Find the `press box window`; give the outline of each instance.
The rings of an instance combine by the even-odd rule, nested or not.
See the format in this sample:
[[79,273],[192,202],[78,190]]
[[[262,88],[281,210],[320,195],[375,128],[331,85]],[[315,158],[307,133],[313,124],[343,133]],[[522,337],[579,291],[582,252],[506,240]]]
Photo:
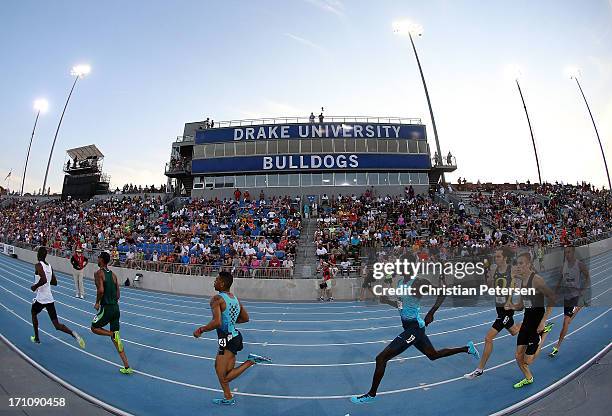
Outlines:
[[256,142],[256,154],[259,155],[263,155],[267,154],[267,145],[266,141],[258,141],[260,142]]
[[[300,145],[300,153],[304,154],[311,153],[312,151],[312,140],[301,140],[299,141]],[[297,139],[296,142],[298,142]]]
[[299,140],[294,139],[289,141],[288,140],[289,148],[289,154],[298,154],[300,151],[300,145]]
[[272,140],[268,142],[267,149],[267,154],[272,155],[278,154],[279,142],[277,141]]
[[246,155],[249,156],[255,155],[255,142],[246,142]]
[[235,150],[236,156],[245,156],[246,154],[246,143],[244,142],[237,142],[239,143],[235,143]]
[[214,156],[217,157],[224,157],[224,144],[222,143],[219,143],[215,144],[215,151]]
[[333,153],[333,144],[332,139],[322,139],[322,152],[325,153]]

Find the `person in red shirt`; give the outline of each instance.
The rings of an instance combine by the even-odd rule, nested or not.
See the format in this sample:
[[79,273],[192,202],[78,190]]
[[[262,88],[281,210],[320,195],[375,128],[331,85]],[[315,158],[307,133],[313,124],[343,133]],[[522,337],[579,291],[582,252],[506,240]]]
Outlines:
[[75,284],[75,297],[83,299],[85,294],[83,280],[84,273],[84,269],[88,263],[88,259],[84,256],[82,250],[80,246],[77,246],[75,252],[71,258],[71,263],[73,267],[73,276]]
[[269,262],[268,267],[280,267],[281,263],[280,262],[276,256],[273,256]]
[[331,268],[328,262],[324,262],[322,271],[323,275],[323,281],[319,284],[320,290],[320,296],[319,300],[324,302],[324,295],[327,294],[327,301],[333,301],[333,297],[331,285],[332,285],[332,273]]
[[239,201],[241,196],[241,192],[237,187],[234,192],[234,196],[236,201]]

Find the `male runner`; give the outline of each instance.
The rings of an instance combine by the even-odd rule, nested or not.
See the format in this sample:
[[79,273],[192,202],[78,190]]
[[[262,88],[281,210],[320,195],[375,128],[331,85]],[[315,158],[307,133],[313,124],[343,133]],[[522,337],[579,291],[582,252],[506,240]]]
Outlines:
[[243,349],[243,341],[241,333],[235,327],[235,323],[245,323],[249,321],[249,316],[247,311],[233,294],[229,291],[233,282],[232,274],[226,271],[221,271],[214,282],[214,289],[220,293],[211,298],[210,305],[212,312],[212,319],[207,325],[197,328],[192,335],[198,339],[202,334],[216,329],[218,338],[219,349],[215,362],[215,369],[224,394],[223,398],[213,398],[213,403],[221,405],[235,405],[235,400],[232,395],[229,384],[233,380],[254,364],[272,361],[268,358],[249,353],[247,360],[235,368],[236,354]]
[[[470,373],[463,375],[468,379],[473,379],[482,375],[487,362],[493,350],[493,341],[500,331],[505,328],[512,336],[516,336],[519,332],[520,324],[514,322],[513,316],[515,311],[507,307],[507,304],[510,299],[506,296],[496,296],[495,298],[497,317],[486,335],[484,340],[485,346],[478,367]],[[509,246],[495,250],[493,259],[494,263],[490,269],[487,277],[487,283],[489,287],[502,288],[508,288],[512,286],[511,260],[513,254]]]
[[379,385],[384,375],[387,363],[393,358],[400,354],[413,345],[432,361],[441,358],[461,353],[467,353],[479,359],[479,353],[471,340],[466,346],[436,350],[431,343],[425,332],[425,327],[434,321],[434,314],[444,301],[445,295],[438,296],[434,304],[423,320],[420,316],[421,287],[431,285],[426,279],[418,278],[412,279],[406,275],[399,286],[413,287],[413,294],[407,294],[400,297],[399,301],[390,300],[385,296],[380,296],[380,301],[395,307],[399,309],[404,332],[397,336],[376,358],[376,365],[370,390],[366,394],[351,397],[351,402],[358,404],[368,403],[375,400]]
[[[517,389],[533,383],[534,379],[529,367],[539,354],[551,325],[547,325],[546,321],[552,311],[555,301],[554,293],[547,286],[543,278],[534,272],[531,255],[527,253],[521,253],[517,259],[516,275],[521,279],[522,288],[535,288],[536,295],[522,296],[517,309],[524,307],[524,316],[517,339],[517,347],[515,356],[518,366],[526,377],[512,386]],[[548,300],[546,308],[544,306],[544,297]]]
[[[118,352],[123,363],[124,367],[120,369],[120,373],[128,375],[134,373],[129,364],[119,332],[120,326],[119,320],[120,314],[118,303],[120,296],[120,291],[118,281],[116,275],[107,268],[111,260],[109,252],[101,252],[98,258],[98,266],[101,268],[95,272],[94,277],[97,290],[96,302],[94,306],[98,313],[94,318],[91,324],[91,330],[94,334],[106,336],[110,337]],[[110,331],[102,328],[110,323]]]
[[566,335],[570,324],[579,311],[582,309],[583,299],[579,306],[580,298],[584,296],[584,292],[590,287],[590,275],[587,266],[581,261],[576,258],[575,251],[575,247],[569,246],[564,248],[564,261],[561,275],[554,293],[558,293],[561,288],[564,299],[564,319],[562,328],[557,343],[553,348],[549,356],[554,357],[558,354],[560,346]]
[[61,331],[70,335],[76,340],[81,348],[85,349],[85,342],[83,338],[63,324],[59,323],[50,286],[57,286],[57,278],[50,265],[46,262],[47,250],[45,247],[39,247],[37,254],[38,263],[35,264],[35,284],[31,286],[31,290],[36,293],[31,309],[31,313],[34,335],[29,338],[33,343],[40,344],[37,315],[45,308],[56,330]]

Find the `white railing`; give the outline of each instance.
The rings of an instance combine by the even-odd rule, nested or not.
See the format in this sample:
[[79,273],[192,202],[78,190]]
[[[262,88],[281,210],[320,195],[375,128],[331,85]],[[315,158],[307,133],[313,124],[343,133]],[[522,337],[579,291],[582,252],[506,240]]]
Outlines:
[[[421,118],[415,118],[389,117],[367,116],[325,116],[322,123],[374,123],[421,125]],[[276,118],[267,118],[251,119],[231,120],[215,122],[214,128],[233,127],[259,125],[292,124],[298,124],[311,123],[310,117],[278,117]],[[314,123],[319,124],[319,118],[315,115]]]

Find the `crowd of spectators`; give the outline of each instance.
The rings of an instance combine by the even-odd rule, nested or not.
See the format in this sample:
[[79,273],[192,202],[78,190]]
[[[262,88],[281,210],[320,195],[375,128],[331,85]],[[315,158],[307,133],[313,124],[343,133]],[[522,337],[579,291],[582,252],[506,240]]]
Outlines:
[[142,187],[142,185],[137,186],[130,183],[131,184],[126,184],[120,189],[118,186],[113,193],[118,194],[129,194],[152,193],[165,193],[169,190],[166,184],[163,184],[158,187],[154,185]]
[[[233,199],[192,199],[173,211],[160,198],[148,195],[113,197],[83,204],[79,201],[59,201],[11,200],[0,208],[0,241],[31,246],[45,245],[69,257],[76,246],[88,250],[110,250],[113,264],[156,271],[201,275],[211,274],[220,269],[230,270],[239,276],[264,277],[292,277],[298,243],[302,230],[302,217],[312,217],[315,222],[314,241],[319,273],[329,268],[341,276],[361,272],[360,260],[368,251],[377,255],[416,255],[421,259],[436,258],[442,261],[455,257],[478,255],[491,248],[504,244],[541,247],[576,243],[600,237],[612,229],[612,194],[606,190],[597,190],[587,184],[578,185],[546,184],[533,186],[532,191],[512,191],[504,187],[473,191],[465,201],[476,208],[467,210],[463,202],[456,205],[441,203],[435,195],[417,194],[408,186],[403,195],[383,196],[370,189],[359,195],[323,195],[318,199],[301,202],[299,198],[283,197],[266,198],[262,190],[255,199],[246,191],[235,190]],[[127,186],[125,193],[137,188]]]
[[191,172],[191,159],[183,156],[172,156],[168,166],[168,172],[172,172],[181,171]]
[[301,228],[301,220],[298,207],[288,197],[265,200],[261,194],[261,199],[192,200],[176,211],[170,211],[164,206],[160,197],[114,197],[97,201],[89,206],[77,201],[52,201],[44,203],[20,200],[14,201],[0,210],[0,240],[29,246],[46,245],[66,256],[77,246],[87,250],[109,250],[114,264],[157,271],[193,274],[206,274],[227,267],[239,275],[262,276],[291,277]]
[[527,246],[560,244],[565,245],[577,240],[598,236],[609,230],[612,224],[612,198],[609,191],[595,189],[588,184],[576,185],[551,184],[535,185],[533,193],[525,193],[494,190],[490,193],[476,192],[471,194],[471,203],[480,210],[480,217],[488,219],[497,230],[511,234],[519,245]]

